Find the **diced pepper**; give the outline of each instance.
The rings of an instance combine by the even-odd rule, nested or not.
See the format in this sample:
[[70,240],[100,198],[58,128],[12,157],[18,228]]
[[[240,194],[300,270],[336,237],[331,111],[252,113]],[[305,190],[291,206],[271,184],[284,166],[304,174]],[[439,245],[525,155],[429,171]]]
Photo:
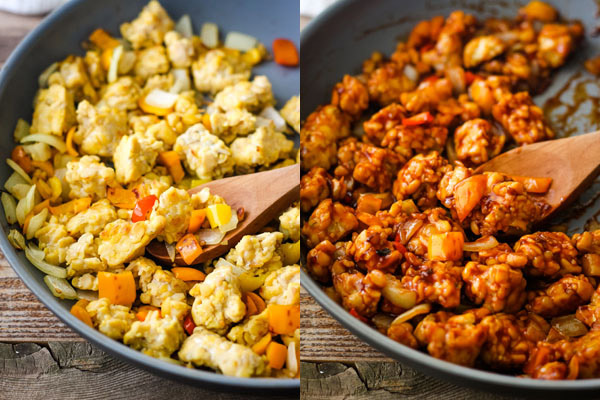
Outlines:
[[411,117],[402,119],[402,125],[405,126],[415,126],[422,125],[424,124],[433,122],[434,119],[432,115],[429,111],[427,111],[415,115]]
[[136,317],[139,321],[143,322],[147,316],[150,311],[160,311],[160,309],[156,307],[148,305],[144,305],[144,306],[139,307],[137,314],[136,312]]
[[358,220],[369,226],[373,226],[377,225],[381,226],[382,225],[381,220],[377,217],[368,213],[362,212],[357,212],[355,216],[359,219]]
[[208,114],[203,114],[202,117],[202,123],[207,130],[212,131],[210,119],[210,115]]
[[50,177],[54,175],[54,169],[52,163],[48,161],[37,161],[33,160],[32,163],[33,167],[39,169],[44,170],[42,171],[46,172],[47,176]]
[[110,66],[113,54],[113,48],[110,48],[103,50],[101,54],[101,64],[104,70],[107,71],[110,69]]
[[165,108],[157,107],[153,105],[149,104],[145,101],[145,97],[140,97],[138,101],[139,106],[145,113],[152,114],[159,116],[165,116],[169,114],[172,110],[172,106],[171,108]]
[[247,297],[251,298],[253,302],[257,309],[257,314],[261,313],[265,310],[266,306],[265,302],[264,301],[260,296],[253,292],[247,292],[246,295]]
[[246,318],[248,318],[254,315],[258,314],[257,309],[257,307],[252,298],[245,294],[243,297],[244,304],[246,305],[246,315],[245,313]]
[[86,308],[90,301],[83,299],[79,299],[71,308],[70,313],[83,322],[89,326],[93,328],[94,327],[92,321],[91,317],[88,312]]
[[176,249],[181,255],[184,261],[188,265],[194,264],[193,263],[203,251],[195,236],[189,233],[184,236],[177,242]]
[[358,200],[357,205],[356,211],[363,212],[374,215],[378,211],[381,209],[382,199],[377,197],[373,195],[367,195],[369,194],[360,196]]
[[478,174],[465,179],[457,184],[454,191],[455,207],[460,223],[464,220],[474,208],[478,205],[486,190],[487,176],[483,174]]
[[108,298],[111,304],[116,304],[130,307],[136,299],[136,284],[132,272],[128,270],[118,273],[114,273],[103,271],[98,272],[98,284],[99,298]]
[[208,206],[206,210],[207,210],[206,215],[213,229],[227,224],[230,220],[232,215],[232,211],[230,206],[226,204],[214,204]]
[[149,195],[137,201],[134,208],[131,218],[132,222],[137,222],[146,220],[152,209],[154,205],[157,200],[157,196],[153,195]]
[[465,71],[465,78],[467,85],[469,85],[478,79],[482,79],[482,77],[481,76],[470,71]]
[[271,341],[268,345],[266,351],[267,359],[271,368],[276,369],[281,369],[283,366],[287,358],[287,347],[277,342]]
[[185,171],[183,170],[179,156],[175,151],[168,151],[159,153],[158,160],[159,164],[166,166],[175,183],[179,183],[183,179],[185,175]]
[[273,49],[274,58],[275,62],[279,64],[284,66],[293,67],[298,66],[299,62],[299,56],[296,47],[293,42],[287,39],[279,38],[274,40],[272,45]]
[[359,314],[358,313],[353,307],[349,312],[350,312],[350,314],[361,321],[365,323],[367,323],[369,322],[367,318],[364,317]]
[[184,320],[184,328],[188,335],[192,335],[196,326],[193,320],[192,314],[191,313],[187,315]]
[[111,204],[118,208],[127,209],[134,209],[136,205],[136,195],[132,190],[124,189],[120,187],[109,187],[107,191],[107,197]]
[[412,199],[406,199],[408,200],[403,200],[401,204],[403,213],[407,213],[410,214],[418,212],[418,208],[417,207]]
[[263,337],[256,343],[252,346],[252,349],[256,354],[261,355],[265,354],[266,350],[272,339],[272,337],[270,333],[268,333]]
[[108,33],[104,30],[99,28],[92,32],[89,37],[90,42],[91,42],[99,48],[103,50],[113,48],[119,45],[121,43],[116,39],[114,38]]
[[206,212],[205,208],[200,210],[193,210],[191,216],[188,228],[188,233],[196,233],[201,227],[205,220],[206,216]]
[[45,208],[49,208],[50,206],[50,200],[48,199],[39,203],[35,206],[34,207],[32,211],[34,214],[38,214],[40,212]]
[[67,153],[72,156],[74,157],[78,157],[78,153],[73,146],[73,137],[76,130],[76,126],[74,126],[68,130],[66,137],[66,143]]
[[41,179],[39,179],[35,181],[37,190],[44,199],[50,199],[52,196],[52,189],[46,182]]
[[32,163],[32,159],[27,154],[22,146],[19,145],[14,148],[11,154],[11,159],[15,162],[28,174],[32,172],[34,168]]
[[73,200],[54,207],[50,207],[50,211],[53,215],[57,215],[76,214],[89,208],[92,201],[92,197],[82,198]]
[[203,272],[197,269],[188,267],[175,267],[171,269],[176,278],[185,281],[203,281],[206,276]]
[[536,193],[541,194],[546,193],[549,189],[553,180],[552,178],[547,177],[537,178],[533,177],[515,176],[510,176],[513,180],[522,183],[526,191],[532,193]]
[[298,329],[300,325],[300,305],[286,305],[270,304],[268,310],[268,316],[270,331],[278,334],[293,335],[296,329]]
[[434,234],[429,237],[428,254],[429,260],[438,261],[459,261],[462,257],[463,253],[464,235],[460,232],[446,232],[448,233]]

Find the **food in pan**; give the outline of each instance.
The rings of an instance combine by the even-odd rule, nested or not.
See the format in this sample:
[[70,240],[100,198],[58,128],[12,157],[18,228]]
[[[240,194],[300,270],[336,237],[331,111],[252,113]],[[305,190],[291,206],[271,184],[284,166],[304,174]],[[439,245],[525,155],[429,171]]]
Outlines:
[[358,319],[403,344],[460,365],[542,379],[579,379],[600,377],[598,355],[600,326],[596,322],[600,291],[600,231],[582,232],[570,237],[560,231],[536,231],[536,224],[547,214],[548,206],[539,195],[547,192],[553,181],[547,177],[508,176],[497,172],[477,173],[476,168],[505,150],[557,137],[531,96],[544,90],[554,73],[575,52],[584,35],[580,22],[563,20],[552,6],[535,0],[519,10],[516,18],[479,20],[462,10],[420,22],[389,57],[377,52],[364,62],[358,75],[346,75],[333,87],[330,103],[320,106],[304,120],[301,133],[301,208],[303,215],[302,235],[308,250],[305,266],[313,278],[323,283],[326,292]]
[[[289,126],[300,120],[296,97],[280,113],[276,109],[270,81],[266,76],[251,76],[253,66],[269,58],[265,47],[249,35],[230,31],[220,43],[217,24],[206,22],[199,36],[193,34],[190,16],[183,16],[176,24],[157,1],[150,1],[133,21],[120,25],[121,38],[97,28],[84,44],[84,55],[72,55],[48,67],[40,77],[31,123],[19,119],[14,133],[16,144],[7,163],[14,171],[5,184],[1,199],[11,229],[8,238],[45,276],[44,280],[55,296],[76,301],[70,312],[107,336],[151,356],[192,367],[209,368],[231,376],[295,378],[299,373],[299,206],[294,204],[259,234],[246,236],[222,258],[199,265],[192,265],[205,246],[219,244],[244,216],[244,209],[232,209],[222,197],[205,189],[191,195],[186,190],[211,180],[293,164],[297,157]],[[178,255],[190,266],[163,267],[146,255],[146,247],[153,239],[164,243],[173,262]],[[294,66],[287,40],[282,39],[285,48],[278,60]]]

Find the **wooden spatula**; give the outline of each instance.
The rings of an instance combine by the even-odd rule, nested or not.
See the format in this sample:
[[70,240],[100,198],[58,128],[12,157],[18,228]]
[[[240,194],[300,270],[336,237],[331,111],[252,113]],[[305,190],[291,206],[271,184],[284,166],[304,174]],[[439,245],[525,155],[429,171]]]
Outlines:
[[[203,253],[191,264],[196,264],[211,260],[223,254],[236,244],[245,235],[256,233],[270,221],[274,219],[299,198],[300,178],[300,165],[296,164],[291,166],[263,172],[221,179],[204,184],[189,190],[190,195],[204,188],[210,188],[211,193],[223,197],[234,212],[240,207],[244,208],[245,217],[233,231],[228,232],[224,238],[227,244],[211,245],[203,248]],[[164,265],[174,264],[168,254],[164,242],[153,241],[146,247],[146,251]],[[179,265],[187,265],[178,253],[174,262]]]
[[477,168],[476,172],[491,171],[500,172],[510,175],[537,177],[549,177],[553,179],[552,183],[548,192],[539,196],[550,205],[550,209],[543,219],[547,220],[570,203],[589,185],[600,172],[600,131],[592,133],[536,143],[520,147],[499,155],[493,159]]

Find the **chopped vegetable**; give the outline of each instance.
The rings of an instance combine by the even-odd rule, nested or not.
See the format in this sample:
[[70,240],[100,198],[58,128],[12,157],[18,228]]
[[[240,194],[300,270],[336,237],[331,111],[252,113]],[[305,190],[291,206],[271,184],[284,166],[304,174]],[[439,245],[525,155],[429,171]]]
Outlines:
[[201,271],[197,269],[188,267],[175,267],[171,269],[176,278],[185,281],[204,281],[206,275]]
[[192,314],[191,313],[187,315],[184,320],[184,328],[188,335],[192,335],[196,326],[193,320]]
[[176,249],[181,255],[184,261],[187,265],[191,265],[203,252],[202,248],[193,234],[189,233],[184,236],[177,242]]
[[[47,88],[48,86],[48,82],[50,75],[51,75],[58,70],[59,66],[59,62],[55,62],[51,64],[39,75],[38,80],[38,84],[40,88]],[[29,126],[28,129],[29,131]]]
[[165,243],[165,247],[167,251],[167,253],[169,257],[172,262],[175,262],[176,256],[176,251],[175,244],[171,243]]
[[463,244],[463,250],[471,252],[477,252],[490,249],[495,247],[500,243],[496,240],[494,236],[486,236],[480,238],[473,242],[468,242]]
[[357,202],[357,206],[356,210],[359,212],[364,212],[370,214],[374,214],[381,209],[382,199],[370,194],[366,194],[359,197]]
[[11,159],[15,162],[28,174],[32,172],[34,168],[32,163],[32,159],[28,156],[23,147],[19,145],[14,148],[11,154]]
[[196,235],[199,242],[203,242],[207,245],[215,245],[221,243],[226,233],[220,231],[219,229],[200,229]]
[[183,14],[176,24],[174,28],[175,30],[183,36],[188,38],[193,36],[193,30],[191,17],[187,14]]
[[139,321],[143,322],[146,318],[149,312],[152,311],[159,311],[160,313],[160,309],[156,307],[149,305],[144,305],[140,307],[139,308],[137,314],[136,312],[136,317]]
[[14,197],[7,193],[3,192],[0,196],[0,200],[2,204],[5,214],[6,219],[9,224],[13,224],[17,222],[16,213],[16,209],[17,203]]
[[567,337],[576,337],[585,335],[588,331],[586,326],[578,319],[576,318],[575,314],[571,314],[553,318],[552,317],[551,323],[552,327],[556,329],[558,332]]
[[52,190],[48,184],[44,181],[40,179],[39,178],[36,182],[37,188],[38,193],[45,199],[50,199],[52,196]]
[[286,130],[287,124],[286,122],[280,114],[275,108],[271,106],[267,106],[261,111],[260,116],[269,120],[273,121],[276,131],[282,132]]
[[33,134],[26,136],[20,140],[20,143],[40,142],[45,143],[55,148],[61,153],[66,153],[66,145],[58,136],[54,135],[47,134],[43,134],[37,133],[39,134]]
[[187,69],[180,68],[182,69],[172,69],[171,72],[174,78],[174,82],[169,91],[171,93],[177,94],[191,89],[191,82],[189,74]]
[[227,223],[218,227],[219,230],[223,233],[225,233],[235,229],[237,227],[238,221],[237,213],[232,213],[231,217]]
[[299,371],[299,354],[296,348],[296,343],[293,341],[291,341],[287,349],[286,367],[292,374],[296,375]]
[[257,307],[252,298],[248,296],[246,293],[243,297],[243,300],[246,306],[246,312],[245,317],[248,318],[254,315],[258,314]]
[[127,209],[134,209],[136,205],[136,195],[132,190],[124,189],[120,187],[109,187],[107,191],[107,197],[111,204],[118,208]]
[[247,51],[242,55],[242,60],[248,64],[252,66],[256,65],[261,62],[266,55],[266,51],[265,47],[260,43],[258,46]]
[[268,333],[263,337],[256,343],[252,346],[252,349],[256,354],[261,355],[265,354],[266,351],[268,346],[272,339],[272,337],[270,333]]
[[420,304],[415,306],[401,314],[392,321],[392,325],[396,324],[400,324],[408,321],[416,316],[421,314],[425,314],[431,311],[431,304],[427,303],[423,303],[425,304]]
[[19,201],[16,208],[16,214],[17,220],[21,226],[24,224],[26,217],[33,209],[35,205],[35,201],[36,185],[32,185],[29,190],[26,196]]
[[91,317],[87,311],[86,307],[89,303],[89,301],[84,299],[79,299],[71,308],[70,313],[83,322],[87,325],[93,328],[94,327],[92,321]]
[[267,359],[270,367],[274,369],[281,369],[283,366],[287,358],[287,347],[277,342],[271,341],[268,345],[266,351]]
[[[29,222],[27,227],[24,226],[24,230],[26,234],[27,239],[31,240],[34,236],[37,231],[42,227],[47,218],[49,213],[48,208],[44,208],[42,211],[30,218]],[[29,214],[33,215],[33,211]]]
[[464,235],[460,232],[446,232],[448,233],[434,234],[429,237],[428,254],[428,259],[435,261],[459,261],[462,257],[463,253]]
[[230,31],[226,36],[224,44],[224,47],[232,49],[243,51],[247,51],[255,47],[257,43],[257,39],[254,37],[240,32]]
[[41,251],[35,247],[30,243],[25,249],[25,254],[27,259],[37,268],[44,273],[48,275],[53,276],[57,278],[66,278],[67,274],[66,269],[58,266],[53,265],[48,263],[43,260],[43,250],[41,258],[37,253]]
[[483,174],[475,175],[465,179],[457,184],[454,191],[455,207],[460,222],[462,222],[479,203],[485,192],[487,180],[487,176]]
[[14,161],[12,159],[8,158],[9,159],[6,159],[7,164],[23,179],[26,183],[31,184],[33,183],[31,179],[27,173]]
[[382,225],[381,220],[375,216],[368,213],[358,211],[356,214],[357,219],[368,226]]
[[266,306],[265,302],[264,301],[260,296],[253,292],[248,292],[247,291],[246,296],[252,300],[257,309],[257,314],[261,313],[265,310]]
[[300,325],[300,309],[299,305],[286,305],[270,304],[268,310],[269,325],[271,332],[278,334],[293,335],[296,329],[298,329]]
[[589,253],[582,256],[582,264],[584,275],[589,276],[600,276],[600,254]]
[[110,49],[103,50],[101,54],[101,64],[104,70],[108,71],[110,67],[113,54],[114,48],[108,48]]
[[67,153],[72,156],[74,157],[78,157],[78,153],[73,146],[73,137],[76,130],[76,126],[74,126],[68,130],[66,137],[66,145]]
[[179,183],[183,179],[185,175],[185,171],[183,169],[179,155],[174,151],[166,151],[159,154],[158,159],[159,164],[163,165],[167,168],[175,183]]
[[50,207],[50,212],[54,215],[59,215],[76,214],[85,210],[89,208],[92,201],[92,197],[86,197],[84,198],[76,199],[60,205],[54,207]]
[[11,229],[8,234],[7,237],[9,241],[13,247],[19,250],[23,250],[26,248],[26,244],[25,239],[19,230],[15,229]]
[[52,164],[48,161],[34,161],[36,160],[32,161],[32,165],[34,168],[39,169],[43,171],[48,175],[46,176],[53,176],[54,174],[54,169]]
[[402,121],[402,125],[405,126],[416,126],[425,124],[433,122],[434,119],[432,115],[429,111],[427,111],[415,115],[409,118],[403,118]]
[[123,46],[119,45],[112,50],[107,76],[107,82],[111,83],[117,80],[118,76],[118,68],[121,57],[123,53]]
[[98,284],[99,298],[108,298],[111,304],[116,304],[130,307],[136,299],[136,284],[132,272],[128,270],[118,273],[114,273],[102,271],[98,272]]
[[282,259],[284,265],[290,265],[298,263],[300,259],[300,252],[301,248],[300,241],[297,241],[293,243],[284,243],[280,246],[283,256],[283,261]]
[[93,301],[98,300],[98,293],[97,291],[87,290],[76,289],[78,298],[84,300]]
[[279,64],[284,66],[293,67],[298,66],[299,62],[299,57],[298,52],[294,43],[288,39],[278,38],[274,40],[272,45],[273,49],[274,58],[275,62]]
[[552,178],[539,178],[519,176],[510,176],[510,178],[514,180],[523,184],[526,191],[532,193],[537,193],[541,194],[546,193],[549,189],[552,182]]
[[199,231],[206,218],[206,210],[202,209],[200,210],[194,210],[192,211],[190,220],[188,228],[188,233],[195,233]]
[[230,206],[226,204],[215,204],[207,206],[207,210],[206,214],[212,229],[222,226],[226,224],[231,220],[232,216],[232,211]]
[[119,46],[120,42],[114,38],[107,32],[103,29],[99,28],[92,32],[89,37],[90,42],[91,42],[96,46],[102,50],[113,48]]
[[63,299],[67,299],[72,300],[77,298],[77,294],[75,290],[66,279],[62,278],[58,278],[50,275],[46,275],[43,279],[46,284],[50,289],[54,296]]
[[218,46],[219,38],[219,34],[218,27],[215,23],[207,22],[202,25],[200,36],[202,43],[209,48],[214,48]]
[[140,97],[139,101],[139,105],[142,110],[147,113],[159,116],[164,116],[170,113],[179,95],[159,89],[154,89],[144,97]]
[[131,218],[132,222],[145,221],[151,212],[154,205],[158,199],[156,195],[149,195],[137,201],[133,210]]

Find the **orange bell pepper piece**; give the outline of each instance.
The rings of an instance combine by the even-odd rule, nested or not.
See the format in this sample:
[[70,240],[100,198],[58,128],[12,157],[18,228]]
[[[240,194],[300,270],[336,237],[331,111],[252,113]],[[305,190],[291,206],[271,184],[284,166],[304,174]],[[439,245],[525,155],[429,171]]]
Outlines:
[[117,39],[113,38],[109,33],[102,29],[98,28],[92,32],[89,37],[90,42],[91,42],[99,48],[103,50],[113,48],[119,45],[121,43]]
[[54,207],[49,207],[50,211],[53,215],[76,214],[85,210],[90,207],[92,201],[92,197],[82,198],[73,200]]
[[79,299],[71,308],[70,313],[83,322],[89,326],[93,328],[94,327],[92,321],[91,317],[86,308],[90,301],[83,299]]
[[14,148],[11,154],[11,159],[16,163],[28,174],[32,172],[34,168],[32,159],[27,154],[22,146],[19,145]]
[[206,276],[203,272],[197,269],[188,267],[175,267],[170,270],[175,276],[177,278],[184,281],[203,281]]
[[264,301],[260,296],[253,292],[247,292],[246,295],[247,297],[251,298],[253,302],[257,309],[257,314],[261,313],[265,310],[266,306],[265,302]]
[[259,355],[263,355],[266,351],[269,344],[271,343],[272,337],[270,333],[268,333],[250,348]]
[[271,341],[268,345],[266,351],[267,359],[271,368],[276,369],[281,369],[283,366],[287,358],[287,347],[277,342]]
[[34,161],[36,160],[32,161],[32,167],[40,169],[46,172],[47,176],[50,177],[54,175],[54,169],[52,164],[48,161]]
[[199,231],[200,229],[205,220],[206,216],[206,212],[205,208],[200,210],[193,210],[191,216],[188,229],[188,233],[195,233]]
[[479,203],[485,192],[487,181],[487,176],[483,174],[478,174],[465,179],[457,184],[454,191],[455,207],[460,222],[462,222]]
[[76,130],[76,126],[74,126],[68,130],[66,137],[66,143],[67,153],[72,156],[74,157],[78,157],[78,153],[73,146],[73,137]]
[[299,56],[296,47],[293,42],[288,39],[278,38],[273,41],[272,47],[273,47],[274,58],[275,62],[279,64],[284,66],[293,67],[298,66],[299,62]]
[[464,235],[460,232],[446,232],[448,233],[434,234],[429,237],[428,254],[429,260],[442,261],[459,261],[462,257],[463,253]]
[[149,195],[137,201],[133,210],[132,216],[131,218],[132,222],[136,222],[145,221],[152,210],[155,203],[158,199],[156,195]]
[[357,206],[356,210],[359,212],[362,212],[374,215],[378,211],[381,209],[382,204],[383,200],[375,196],[369,194],[360,196],[357,202]]
[[132,271],[124,271],[119,273],[115,273],[100,271],[98,274],[98,280],[99,298],[108,298],[111,304],[117,304],[131,307],[136,298],[136,286]]
[[135,193],[131,190],[124,189],[119,187],[109,187],[107,191],[107,197],[111,204],[112,204],[116,207],[124,209],[134,209],[137,201]]
[[176,245],[176,249],[181,255],[184,261],[188,265],[193,264],[197,257],[203,252],[201,247],[196,238],[193,234],[188,233],[179,240]]
[[278,334],[293,335],[296,329],[300,327],[300,305],[286,305],[270,304],[268,310],[268,318],[270,331]]
[[139,307],[137,314],[136,312],[136,317],[139,321],[143,322],[147,316],[150,311],[160,311],[160,309],[156,307],[148,305],[144,305],[144,306]]
[[175,151],[168,151],[164,152],[161,152],[158,157],[158,163],[162,165],[166,166],[175,183],[179,182],[183,179],[185,175],[185,171],[183,170],[179,156]]
[[246,306],[246,317],[249,317],[257,314],[257,308],[255,304],[254,303],[253,299],[246,294],[243,296],[243,300]]

